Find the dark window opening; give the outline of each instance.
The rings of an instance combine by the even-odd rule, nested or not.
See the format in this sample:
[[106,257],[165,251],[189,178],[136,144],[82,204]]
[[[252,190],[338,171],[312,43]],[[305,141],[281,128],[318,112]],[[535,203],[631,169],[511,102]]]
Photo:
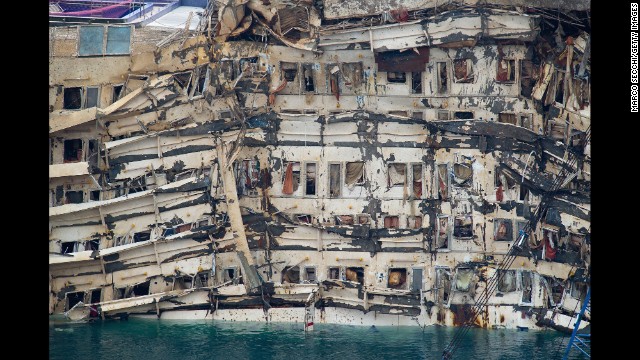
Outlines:
[[338,267],[329,267],[328,272],[328,279],[333,279],[340,280],[340,268]]
[[499,113],[498,120],[501,123],[507,123],[515,125],[517,125],[517,119],[516,114],[510,113]]
[[472,83],[474,80],[473,65],[471,59],[459,59],[453,61],[454,71],[454,81],[457,83]]
[[448,83],[447,66],[446,62],[438,62],[437,64],[436,62],[437,74],[437,92],[440,94],[446,94],[448,91]]
[[529,189],[526,185],[522,184],[520,185],[519,198],[519,199],[523,201],[528,201],[529,199]]
[[390,83],[406,83],[406,73],[404,72],[387,72],[387,81]]
[[87,87],[86,89],[85,106],[83,107],[87,108],[96,107],[98,104],[98,100],[99,88],[97,87]]
[[90,240],[85,243],[85,251],[90,251],[99,250],[99,240]]
[[513,240],[512,227],[512,221],[508,219],[495,219],[494,226],[494,237],[495,241],[509,241]]
[[63,159],[64,163],[73,162],[77,162],[82,160],[82,139],[72,139],[70,140],[64,140],[64,157]]
[[585,298],[587,290],[587,284],[583,282],[571,282],[571,286],[570,293],[571,297],[581,300]]
[[288,82],[293,82],[295,79],[297,75],[298,70],[298,66],[297,63],[292,63],[282,62],[281,65],[281,69],[284,79]]
[[386,216],[384,219],[384,227],[387,228],[399,228],[399,217],[397,216]]
[[304,80],[304,85],[305,91],[310,92],[314,92],[315,90],[314,77],[313,65],[311,64],[304,64],[302,65],[302,69]]
[[315,163],[307,163],[306,166],[306,180],[305,195],[316,195],[316,185],[317,171],[317,167]]
[[412,94],[422,94],[423,90],[423,85],[422,87],[423,79],[422,72],[412,72]]
[[84,300],[85,293],[83,292],[69,292],[71,293],[66,293],[66,297],[67,301],[65,309],[65,311],[67,311],[75,306],[75,305]]
[[467,111],[457,111],[455,112],[454,113],[454,119],[473,119],[474,117],[473,112]]
[[316,277],[316,268],[314,267],[305,267],[304,278],[305,281],[308,282],[316,282],[317,278]]
[[84,201],[84,195],[83,191],[66,191],[65,194],[65,204],[74,204],[83,203]]
[[143,232],[135,233],[133,237],[134,243],[150,240],[151,234],[151,232],[150,231],[147,231]]
[[[146,177],[144,176],[140,176],[129,181],[128,186],[129,188],[128,193],[130,194],[139,192],[147,190],[146,181]],[[176,180],[178,180],[177,177],[176,175]]]
[[242,58],[239,60],[239,64],[241,72],[246,76],[252,76],[254,72],[258,71],[258,57],[251,57],[247,58]]
[[133,286],[132,289],[131,295],[128,297],[136,297],[140,296],[149,295],[150,284],[150,280]]
[[502,59],[498,62],[498,66],[496,80],[499,82],[515,82],[515,60]]
[[235,79],[236,77],[235,72],[234,61],[232,60],[221,60],[220,63],[220,75],[222,75],[226,80],[230,81]]
[[99,201],[100,199],[100,190],[93,190],[95,191],[90,191],[90,200],[93,201]]
[[565,78],[564,73],[558,72],[556,72],[557,76],[557,84],[555,96],[555,102],[562,103],[563,103],[564,99],[564,84]]
[[114,103],[119,100],[122,93],[123,88],[123,84],[119,85],[115,85],[113,86],[113,90],[112,103]]
[[363,285],[364,285],[364,268],[360,267],[347,267],[345,273],[345,277],[347,281],[357,282]]
[[223,270],[223,282],[226,283],[230,281],[232,281],[234,285],[240,284],[244,283],[237,268],[233,267],[234,268],[227,268]]
[[224,111],[220,111],[219,115],[219,119],[230,119],[232,118],[232,114],[231,111],[226,110]]
[[538,68],[529,60],[520,60],[521,68],[520,77],[521,89],[520,94],[524,97],[530,98],[534,87],[538,77]]
[[575,252],[580,252],[585,242],[585,235],[572,233],[569,233],[569,238],[567,244],[568,251],[569,250]]
[[61,254],[64,254],[73,253],[76,242],[63,242],[61,245]]
[[209,286],[210,272],[208,271],[205,271],[198,273],[194,279],[195,281],[195,286],[196,288],[200,288]]
[[437,120],[450,120],[450,114],[448,110],[438,110],[437,113]]
[[454,231],[453,235],[458,238],[469,238],[473,237],[473,219],[471,215],[462,215],[460,216],[456,216],[454,220]]
[[92,167],[94,168],[98,166],[99,151],[98,146],[98,140],[89,140],[88,145],[88,151],[87,160]]
[[388,288],[397,289],[407,289],[407,268],[390,268],[388,276],[388,285],[387,283]]
[[421,198],[422,196],[422,179],[423,175],[422,164],[413,164],[412,166],[413,180],[413,185],[412,187],[413,191],[413,195],[417,198]]
[[292,266],[288,266],[283,269],[282,274],[282,283],[299,283],[300,281],[300,270],[299,266],[291,267]]
[[387,183],[388,187],[399,186],[403,186],[406,182],[406,165],[402,163],[391,163],[388,165],[387,178]]
[[551,282],[552,283],[551,285],[552,299],[555,304],[559,304],[562,299],[562,298],[564,291],[564,287],[561,282],[553,278]]
[[80,109],[82,106],[82,87],[71,87],[69,88],[64,88],[63,101],[63,109]]
[[99,303],[101,299],[101,297],[102,289],[95,289],[90,291],[90,303],[92,304]]
[[298,190],[300,179],[300,162],[285,162],[285,169],[283,181],[283,188],[282,193],[284,194],[291,195]]
[[516,291],[516,274],[515,270],[498,270],[498,291],[503,293]]
[[533,282],[532,276],[533,274],[529,271],[524,271],[520,274],[522,274],[522,292],[523,290],[521,301],[523,303],[531,303],[532,301],[532,296],[533,290],[532,292]]
[[437,226],[436,249],[447,249],[448,247],[449,233],[450,235],[449,224],[449,216],[441,216],[437,218]]
[[330,164],[329,167],[329,194],[330,198],[335,198],[341,195],[341,164]]
[[312,222],[312,218],[311,215],[303,214],[301,215],[297,215],[296,217],[299,222],[304,223],[310,223]]

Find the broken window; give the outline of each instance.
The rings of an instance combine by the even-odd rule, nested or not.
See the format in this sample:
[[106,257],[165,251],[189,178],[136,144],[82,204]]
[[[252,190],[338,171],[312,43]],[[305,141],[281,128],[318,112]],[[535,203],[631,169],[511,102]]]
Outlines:
[[364,285],[364,268],[360,267],[347,267],[345,272],[345,276],[347,281],[357,282]]
[[363,71],[363,67],[361,62],[354,63],[342,63],[341,66],[342,75],[344,79],[344,85],[351,87],[357,87],[361,85],[363,77],[362,75]]
[[585,235],[581,234],[571,233],[569,233],[568,246],[567,246],[570,251],[578,252],[582,250],[581,249],[585,242]]
[[196,288],[200,288],[209,286],[210,272],[211,271],[204,271],[197,273],[194,279],[195,281],[195,286]]
[[499,113],[498,120],[501,123],[507,123],[515,125],[517,125],[517,119],[516,114],[512,113],[506,113],[502,112],[504,113]]
[[450,120],[450,112],[447,110],[438,110],[437,113],[437,120]]
[[339,225],[353,225],[354,223],[354,217],[351,215],[336,215],[335,220],[336,218],[336,224]]
[[341,279],[340,272],[340,267],[329,267],[328,270],[328,279],[334,279],[339,280]]
[[64,254],[72,253],[74,252],[74,248],[76,244],[76,242],[65,242],[61,243],[61,252],[59,253]]
[[412,72],[411,91],[412,94],[422,94],[423,92],[423,85],[422,87],[423,79],[423,73],[421,72]]
[[127,297],[136,297],[140,296],[149,295],[150,281],[150,280],[134,285],[132,288],[131,294]]
[[241,273],[240,275],[239,270],[237,267],[228,267],[230,268],[225,268],[223,271],[223,283],[226,283],[231,281],[235,285],[244,283],[242,281]]
[[436,226],[437,226],[436,239],[436,244],[435,249],[448,249],[450,231],[449,220],[450,219],[448,215],[440,215],[437,217],[437,221]]
[[294,193],[298,190],[300,178],[300,162],[285,162],[285,169],[283,181],[283,188],[282,193],[290,195]]
[[356,185],[364,185],[364,162],[346,162],[346,169],[345,182],[347,186],[351,189]]
[[513,240],[512,227],[512,221],[508,219],[494,219],[494,241],[509,241]]
[[84,192],[80,190],[81,191],[66,191],[65,194],[65,204],[74,204],[83,203],[84,201]]
[[413,195],[417,198],[421,198],[422,194],[422,178],[423,174],[422,167],[423,169],[422,164],[414,164],[412,165],[413,185],[412,187],[413,191]]
[[88,251],[99,250],[99,245],[100,241],[98,240],[90,240],[85,243],[85,251]]
[[449,268],[441,267],[436,267],[436,279],[437,299],[438,303],[448,303],[451,289],[451,274]]
[[65,163],[82,161],[82,149],[83,145],[81,139],[70,139],[68,140],[64,140],[64,153],[63,162]]
[[518,117],[518,125],[527,129],[532,130],[533,130],[533,125],[532,114],[520,114]]
[[341,196],[341,164],[329,164],[329,198],[335,198]]
[[406,164],[400,163],[390,163],[388,166],[387,179],[388,187],[399,186],[404,186],[406,182]]
[[308,92],[315,92],[314,73],[313,64],[302,64],[302,69],[304,84],[304,90]]
[[408,228],[414,229],[418,229],[422,227],[422,217],[420,216],[410,216],[407,218],[408,222]]
[[80,109],[82,106],[82,87],[65,87],[63,93],[63,109]]
[[462,119],[464,120],[469,119],[473,119],[474,117],[473,112],[469,111],[458,111],[454,112],[454,119]]
[[99,91],[99,87],[87,87],[85,90],[85,103],[83,108],[89,108],[98,106]]
[[355,216],[357,217],[357,223],[361,225],[365,225],[370,223],[370,215],[368,214],[359,214]]
[[305,267],[304,270],[303,280],[306,282],[315,282],[317,281],[316,274],[316,268],[314,267]]
[[387,228],[399,228],[399,217],[397,216],[385,216],[384,219],[384,227]]
[[259,180],[260,172],[260,163],[258,160],[250,159],[245,159],[234,163],[235,167],[236,186],[238,195],[248,195],[253,194]]
[[519,193],[519,199],[523,201],[528,201],[529,199],[529,189],[526,185],[522,184],[520,184]]
[[282,274],[282,283],[299,283],[300,281],[300,270],[299,266],[291,267],[292,266],[287,266],[283,269]]
[[515,60],[509,59],[501,59],[498,63],[497,73],[496,80],[499,82],[503,82],[510,83],[515,81]]
[[437,79],[437,93],[440,94],[446,94],[448,91],[448,84],[447,63],[445,62],[438,62],[436,63]]
[[456,291],[466,292],[470,290],[472,280],[474,274],[473,269],[469,268],[458,268],[456,274],[454,284]]
[[112,102],[113,103],[114,103],[119,100],[122,93],[123,87],[125,85],[121,84],[119,85],[113,85]]
[[229,81],[234,79],[236,78],[235,74],[235,70],[234,61],[231,59],[224,59],[219,62],[220,66],[219,70],[220,72],[219,74],[225,79]]
[[149,229],[148,231],[140,232],[134,234],[133,239],[134,243],[151,240],[150,239],[151,237],[151,232]]
[[78,292],[70,292],[66,293],[65,297],[66,297],[65,311],[67,311],[74,307],[75,305],[84,300],[85,293],[82,291]]
[[388,285],[387,283],[388,288],[399,289],[408,289],[407,278],[407,268],[390,268],[388,275]]
[[388,83],[406,83],[406,73],[404,72],[387,72],[387,79]]
[[449,183],[448,168],[448,164],[438,164],[436,173],[438,190],[438,196],[440,200],[447,200],[449,193]]
[[471,83],[474,81],[473,64],[471,59],[458,59],[453,61],[454,75],[454,81],[457,83]]
[[306,163],[306,180],[305,195],[316,195],[316,193],[317,165],[316,163]]
[[570,296],[576,299],[577,299],[581,300],[585,298],[587,290],[587,284],[583,282],[579,282],[571,281],[570,284]]
[[454,218],[454,230],[453,235],[458,238],[473,238],[473,220],[472,215],[468,214],[466,215],[459,215]]
[[298,63],[281,62],[281,73],[283,78],[288,82],[293,82],[295,79],[297,75],[298,71]]
[[538,73],[537,75],[538,68],[529,60],[520,60],[520,82],[521,86],[520,95],[527,98],[531,98],[532,91],[538,78]]
[[516,270],[498,270],[498,286],[497,291],[504,293],[507,292],[511,292],[516,291]]
[[102,289],[100,288],[96,289],[94,289],[89,291],[88,294],[88,300],[90,304],[95,304],[100,302],[101,301],[101,297]]
[[455,163],[453,167],[453,179],[457,186],[463,186],[468,186],[467,187],[471,185],[473,181],[473,170],[471,165],[464,163]]
[[312,222],[312,218],[311,215],[307,214],[298,214],[300,215],[296,215],[297,220],[302,223],[310,223]]
[[243,76],[252,77],[254,72],[258,71],[258,57],[249,57],[247,58],[240,58],[239,63],[241,73],[242,72]]
[[521,274],[522,295],[521,299],[521,303],[526,304],[532,304],[533,284],[533,275],[531,271],[522,271]]

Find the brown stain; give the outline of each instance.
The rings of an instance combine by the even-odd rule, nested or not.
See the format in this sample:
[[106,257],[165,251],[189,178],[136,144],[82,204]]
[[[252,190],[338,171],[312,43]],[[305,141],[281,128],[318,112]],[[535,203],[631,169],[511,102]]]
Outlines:
[[500,315],[500,322],[503,323],[505,322],[505,318],[504,315]]

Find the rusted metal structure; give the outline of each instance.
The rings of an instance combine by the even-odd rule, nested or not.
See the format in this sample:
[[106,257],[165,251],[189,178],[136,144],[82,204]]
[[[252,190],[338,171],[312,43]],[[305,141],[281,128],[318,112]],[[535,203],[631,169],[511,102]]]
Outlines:
[[[572,330],[590,280],[590,33],[589,2],[549,1],[314,1],[218,0],[201,9],[196,30],[189,29],[193,13],[179,26],[82,25],[50,27],[50,267],[50,314],[66,312],[70,318],[140,316],[229,320],[301,322],[311,330],[314,322],[371,325],[458,325],[472,323],[480,327]],[[475,317],[470,309],[484,293],[487,298]],[[526,242],[510,252],[521,230],[526,231]],[[490,293],[487,283],[493,278],[499,279]],[[590,313],[585,313],[580,326],[589,324]],[[509,252],[510,267],[502,267]]]

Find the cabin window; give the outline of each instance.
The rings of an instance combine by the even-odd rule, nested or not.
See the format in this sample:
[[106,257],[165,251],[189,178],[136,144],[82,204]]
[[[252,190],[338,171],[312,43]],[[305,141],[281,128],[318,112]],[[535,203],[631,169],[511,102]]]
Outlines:
[[390,268],[388,274],[388,285],[387,283],[388,288],[397,289],[408,289],[407,278],[407,268]]
[[65,294],[66,298],[65,311],[67,311],[74,307],[76,304],[84,300],[85,292],[81,291],[82,292],[69,292]]
[[233,115],[232,115],[231,111],[225,110],[224,111],[220,111],[218,115],[218,119],[232,119]]
[[354,225],[354,217],[351,215],[337,215],[335,216],[336,224],[339,225]]
[[232,281],[233,285],[241,284],[243,283],[241,275],[239,271],[238,267],[229,267],[224,269],[222,273],[223,275],[223,283],[226,283]]
[[82,150],[83,144],[81,139],[70,139],[68,140],[64,140],[64,155],[63,159],[64,163],[73,162],[77,162],[82,161]]
[[518,117],[518,125],[527,129],[532,130],[533,130],[533,125],[532,114],[520,114]]
[[450,120],[450,112],[447,110],[438,110],[437,113],[437,120],[442,120],[442,121],[446,120]]
[[525,185],[523,184],[520,184],[519,191],[519,199],[523,201],[527,200],[528,202],[529,198],[530,189]]
[[497,291],[504,293],[516,291],[516,270],[497,270],[498,272],[497,277],[498,275],[498,286]]
[[578,282],[572,281],[570,286],[570,296],[576,299],[577,299],[581,300],[585,298],[587,290],[587,284],[583,282]]
[[345,276],[347,281],[357,282],[364,285],[364,268],[360,267],[347,267],[345,272]]
[[304,268],[304,273],[303,280],[306,282],[315,282],[317,281],[316,272],[316,267],[311,267],[309,266]]
[[387,72],[387,82],[390,83],[406,83],[406,73],[404,72]]
[[302,70],[304,81],[304,90],[307,92],[315,92],[314,73],[313,64],[303,64],[302,66]]
[[340,272],[340,267],[329,267],[328,270],[328,279],[332,279],[339,280],[341,279]]
[[411,85],[412,85],[411,89],[411,93],[414,94],[422,94],[423,92],[423,73],[421,72],[412,72],[412,76]]
[[529,60],[521,60],[520,63],[521,66],[520,69],[521,96],[525,97],[530,98],[538,76],[537,71],[538,68]]
[[522,271],[521,274],[522,295],[521,299],[521,303],[526,304],[532,304],[533,284],[533,276],[532,272],[528,271]]
[[312,222],[312,218],[311,215],[307,214],[300,214],[295,216],[300,223],[310,223]]
[[329,198],[335,198],[340,197],[341,193],[341,164],[329,164]]
[[259,181],[260,173],[260,163],[258,160],[248,159],[235,162],[235,174],[237,191],[238,195],[249,195],[253,193]]
[[300,270],[299,266],[291,267],[292,266],[288,266],[283,269],[282,274],[282,283],[299,283],[300,281]]
[[417,198],[421,198],[422,196],[422,184],[423,172],[423,168],[422,164],[412,164],[412,185],[413,183],[412,189],[413,195]]
[[424,113],[421,111],[417,112],[412,112],[411,118],[416,119],[424,120]]
[[[130,53],[131,26],[118,26],[88,25],[79,27],[78,50],[78,56],[114,55],[126,55]],[[106,30],[106,40],[105,37],[105,28]]]
[[385,216],[384,219],[384,227],[387,228],[399,228],[399,217],[397,216]]
[[408,224],[408,228],[413,229],[420,229],[422,226],[422,217],[420,216],[410,216],[408,217],[407,218]]
[[134,243],[146,241],[150,240],[151,236],[151,232],[150,230],[148,231],[135,233],[133,237]]
[[150,284],[150,280],[137,284],[132,287],[132,289],[131,293],[129,297],[136,297],[140,296],[149,295]]
[[455,163],[453,167],[453,178],[455,185],[468,187],[472,184],[473,180],[473,170],[471,165],[466,163]]
[[569,237],[568,239],[567,246],[570,251],[578,252],[582,250],[581,249],[585,242],[585,235],[573,233],[569,233]]
[[68,87],[70,88],[65,87],[63,93],[63,109],[81,109],[82,105],[82,87]]
[[436,237],[436,249],[448,249],[450,233],[450,217],[447,215],[439,215],[437,218],[437,222],[436,224],[437,228]]
[[454,283],[455,288],[457,291],[466,292],[470,290],[472,280],[474,274],[473,269],[469,268],[459,268],[456,273],[456,277]]
[[284,164],[285,171],[283,175],[283,187],[282,194],[292,195],[298,190],[300,179],[300,162],[285,162]]
[[471,59],[458,59],[453,61],[454,75],[454,81],[457,83],[471,83],[474,81],[473,64]]
[[437,179],[438,197],[441,200],[448,200],[449,190],[448,164],[437,164],[437,169],[436,175]]
[[101,300],[102,287],[97,289],[94,289],[89,291],[88,298],[90,304],[95,304],[100,302]]
[[298,64],[296,63],[282,62],[281,65],[281,71],[284,78],[287,82],[293,82],[295,79],[297,75],[298,69]]
[[63,254],[67,254],[72,253],[74,252],[74,248],[76,244],[76,242],[64,242],[62,243],[61,244],[61,249],[60,253]]
[[406,182],[406,164],[400,163],[392,163],[388,165],[387,180],[388,187],[399,186],[404,186]]
[[368,214],[359,214],[355,216],[357,217],[357,223],[361,225],[365,225],[370,223],[370,215]]
[[99,240],[92,240],[85,242],[85,250],[88,251],[99,250]]
[[515,80],[515,60],[511,59],[501,59],[499,62],[498,60],[496,81],[506,83],[513,83]]
[[78,191],[66,191],[65,194],[65,204],[74,204],[83,203],[84,201],[84,192],[80,190]]
[[239,63],[239,65],[240,71],[245,75],[243,76],[252,77],[254,72],[258,71],[258,57],[250,57],[246,58],[240,58]]
[[364,162],[346,162],[346,169],[345,182],[347,186],[351,189],[354,185],[364,185]]
[[195,281],[195,286],[196,288],[200,288],[209,286],[210,272],[211,271],[204,271],[197,273],[194,279]]
[[84,108],[89,108],[98,106],[99,91],[99,87],[86,87],[85,92],[85,101]]
[[473,237],[473,220],[472,215],[469,214],[465,215],[460,215],[455,217],[454,222],[454,230],[453,234],[456,238],[463,239],[468,239]]
[[443,303],[448,303],[451,289],[451,274],[449,268],[441,267],[436,267],[436,280],[437,298],[438,302]]
[[448,91],[448,84],[447,63],[445,62],[438,62],[436,63],[437,79],[437,93],[440,94],[446,94]]
[[454,112],[454,119],[460,119],[464,120],[469,119],[473,119],[474,117],[473,112],[469,111],[458,111]]
[[357,62],[355,63],[342,63],[341,68],[342,73],[344,80],[344,85],[352,87],[357,87],[362,84],[363,74],[362,76],[363,71],[362,62]]
[[122,93],[123,87],[124,85],[122,84],[118,84],[120,85],[113,85],[112,102],[113,103],[114,103],[119,100]]
[[507,123],[515,125],[517,125],[517,119],[516,114],[512,113],[506,113],[502,112],[504,113],[499,113],[498,120],[501,123]]
[[219,73],[221,77],[223,77],[228,80],[232,80],[236,78],[235,74],[235,70],[234,61],[230,59],[226,59],[224,60],[220,60],[220,67],[219,69],[220,73]]
[[317,164],[315,163],[306,163],[306,180],[305,195],[316,195]]
[[508,219],[494,219],[494,237],[495,241],[513,241],[512,225],[512,221]]

